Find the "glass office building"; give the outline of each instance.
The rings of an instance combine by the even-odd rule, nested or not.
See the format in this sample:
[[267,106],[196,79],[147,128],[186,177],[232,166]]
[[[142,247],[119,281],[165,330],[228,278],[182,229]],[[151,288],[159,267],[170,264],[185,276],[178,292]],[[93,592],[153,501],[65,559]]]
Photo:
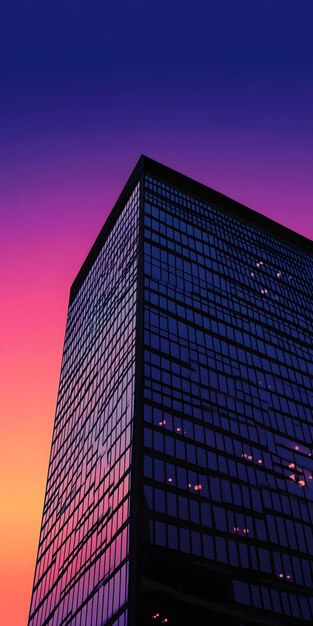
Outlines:
[[210,626],[299,625],[313,622],[313,527],[312,312],[313,247],[312,242],[214,191],[146,157],[141,157],[71,288],[71,292],[50,461],[30,613],[29,626],[140,626],[166,624],[177,626]]

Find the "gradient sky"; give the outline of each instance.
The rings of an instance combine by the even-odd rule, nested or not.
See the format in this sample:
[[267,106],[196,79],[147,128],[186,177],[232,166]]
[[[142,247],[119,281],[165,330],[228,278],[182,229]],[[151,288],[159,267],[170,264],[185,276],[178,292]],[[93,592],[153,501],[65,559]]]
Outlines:
[[296,2],[276,0],[206,0],[180,1],[119,0],[0,0],[0,226],[1,322],[0,326],[1,444],[1,595],[1,623],[5,626],[26,626],[43,501],[70,285],[141,152],[189,175],[263,213],[306,236],[313,239],[313,10],[311,0]]

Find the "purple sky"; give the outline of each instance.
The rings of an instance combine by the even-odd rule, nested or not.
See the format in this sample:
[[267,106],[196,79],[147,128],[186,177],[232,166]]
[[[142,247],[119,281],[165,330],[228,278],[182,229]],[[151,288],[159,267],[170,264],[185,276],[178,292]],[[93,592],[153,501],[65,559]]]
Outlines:
[[241,201],[312,238],[312,189],[311,176],[313,149],[313,41],[311,30],[313,10],[309,1],[301,3],[300,9],[291,2],[270,1],[168,2],[161,0],[155,5],[143,1],[113,2],[105,0],[58,0],[48,5],[37,0],[22,2],[4,0],[0,30],[2,44],[1,65],[1,170],[3,178],[0,191],[4,218],[10,228],[34,228],[43,236],[46,227],[73,229],[90,236],[85,252],[140,154],[145,153]]

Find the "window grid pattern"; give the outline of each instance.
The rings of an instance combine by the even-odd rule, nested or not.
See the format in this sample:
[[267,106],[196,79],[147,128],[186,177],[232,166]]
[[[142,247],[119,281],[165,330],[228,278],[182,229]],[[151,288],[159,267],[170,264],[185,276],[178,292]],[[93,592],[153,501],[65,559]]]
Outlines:
[[118,219],[78,294],[69,308],[53,437],[29,622],[30,626],[101,626],[108,624],[115,626],[127,626],[129,558],[129,512],[135,368],[136,302],[138,249],[139,183]]
[[144,352],[145,365],[144,394],[144,450],[145,496],[149,512],[151,541],[160,546],[210,560],[232,571],[234,602],[310,621],[313,616],[312,581],[313,534],[312,349],[312,259],[307,255],[268,235],[147,176],[145,183],[144,313],[145,317]]

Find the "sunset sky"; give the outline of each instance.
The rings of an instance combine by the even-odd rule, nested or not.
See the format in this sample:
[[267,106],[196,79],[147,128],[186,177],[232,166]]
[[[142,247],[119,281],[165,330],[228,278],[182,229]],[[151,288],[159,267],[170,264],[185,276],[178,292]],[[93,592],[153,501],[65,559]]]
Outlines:
[[70,285],[139,156],[142,152],[232,197],[308,237],[313,238],[313,73],[312,0],[297,2],[276,0],[160,1],[138,0],[53,0],[2,0],[0,11],[0,185],[1,315],[1,456],[1,625],[6,626],[25,626],[27,622],[45,486]]

